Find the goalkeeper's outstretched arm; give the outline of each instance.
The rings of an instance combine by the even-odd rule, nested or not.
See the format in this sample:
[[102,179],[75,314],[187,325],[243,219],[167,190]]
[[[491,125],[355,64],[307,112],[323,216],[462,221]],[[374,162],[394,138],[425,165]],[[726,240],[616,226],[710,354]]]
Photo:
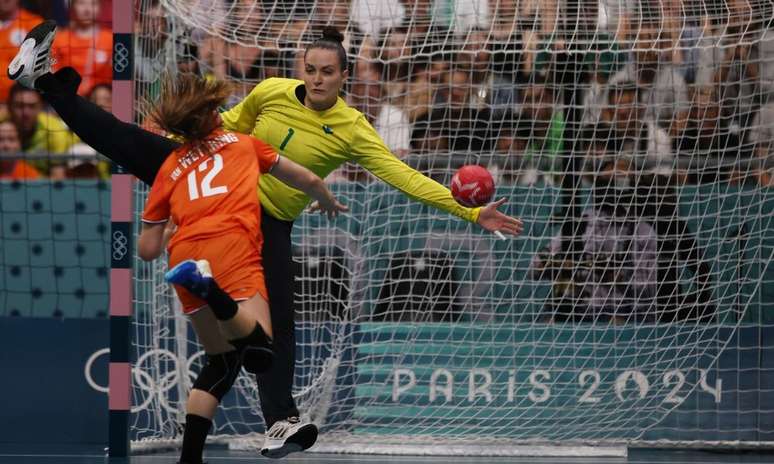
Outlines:
[[505,197],[484,207],[476,208],[465,207],[456,202],[447,188],[405,164],[391,153],[378,134],[362,115],[357,124],[351,148],[354,160],[379,178],[413,199],[450,213],[465,220],[478,224],[487,231],[519,235],[524,227],[520,219],[508,216],[498,211],[499,207],[505,204]]

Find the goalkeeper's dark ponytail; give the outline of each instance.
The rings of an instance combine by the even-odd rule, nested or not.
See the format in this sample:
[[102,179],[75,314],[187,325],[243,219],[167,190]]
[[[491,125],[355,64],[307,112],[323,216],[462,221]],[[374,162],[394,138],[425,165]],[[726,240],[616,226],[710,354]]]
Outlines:
[[336,51],[339,59],[341,72],[348,69],[348,62],[347,53],[342,44],[345,36],[334,27],[328,25],[322,29],[322,37],[318,39],[308,46],[305,52],[305,59],[306,57],[306,53],[313,49],[324,49]]

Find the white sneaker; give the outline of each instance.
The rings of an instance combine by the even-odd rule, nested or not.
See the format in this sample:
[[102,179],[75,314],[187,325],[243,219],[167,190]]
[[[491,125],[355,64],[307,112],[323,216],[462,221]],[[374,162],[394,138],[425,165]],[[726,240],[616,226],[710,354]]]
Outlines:
[[56,22],[48,20],[34,27],[25,37],[16,55],[8,67],[7,74],[10,79],[17,81],[26,87],[34,89],[34,82],[41,76],[51,71],[52,59],[50,55],[51,47],[56,31]]
[[303,451],[314,445],[318,435],[318,429],[315,424],[301,421],[298,417],[292,417],[276,422],[266,433],[264,444],[261,453],[265,457],[277,459],[282,458],[290,453]]

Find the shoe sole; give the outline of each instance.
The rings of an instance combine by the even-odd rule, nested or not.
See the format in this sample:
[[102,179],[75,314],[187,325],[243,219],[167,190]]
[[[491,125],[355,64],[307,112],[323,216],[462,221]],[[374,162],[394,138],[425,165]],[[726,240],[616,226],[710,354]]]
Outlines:
[[318,434],[318,428],[313,424],[306,424],[295,433],[288,438],[283,446],[275,449],[262,449],[261,454],[266,457],[274,459],[279,459],[284,457],[291,453],[304,451],[315,444]]
[[[56,23],[50,20],[42,23],[34,27],[25,37],[19,51],[11,62],[7,70],[8,77],[12,80],[17,80],[24,72],[28,65],[32,65],[33,70],[38,67],[34,56],[29,60],[29,55],[34,53],[35,48],[39,45],[44,43],[48,40],[49,42],[53,41],[53,34],[56,30]],[[45,60],[49,59],[48,53],[45,53]],[[50,43],[48,47],[50,50]]]

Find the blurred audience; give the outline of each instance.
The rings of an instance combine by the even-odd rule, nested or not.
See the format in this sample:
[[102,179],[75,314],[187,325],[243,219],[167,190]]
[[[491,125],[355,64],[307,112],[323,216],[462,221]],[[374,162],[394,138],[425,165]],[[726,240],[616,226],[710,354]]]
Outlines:
[[24,160],[20,158],[21,152],[21,142],[17,128],[11,121],[0,122],[0,179],[11,180],[24,180],[37,179],[41,177],[40,173],[31,165]]
[[[68,158],[66,166],[66,177],[71,178],[90,179],[99,178],[107,179],[110,175],[110,162],[105,158],[100,155],[90,146],[77,140],[68,150]],[[97,84],[87,96],[88,100],[95,104],[107,112],[111,112],[112,108],[112,87],[106,84]]]
[[552,182],[554,178],[553,174],[564,172],[563,161],[560,156],[564,149],[563,140],[565,125],[564,114],[555,88],[547,83],[533,82],[526,87],[523,92],[520,109],[521,118],[530,122],[532,126],[530,142],[527,148],[528,155],[534,160],[535,166],[542,174],[548,182]]
[[[633,170],[652,169],[698,183],[725,178],[728,164],[738,165],[731,177],[752,176],[768,168],[769,106],[774,100],[774,19],[758,6],[732,0],[722,9],[713,3],[702,10],[675,0],[662,0],[658,8],[651,2],[601,0],[584,4],[573,24],[563,21],[559,0],[316,0],[313,4],[281,0],[270,4],[253,0],[205,0],[215,22],[206,27],[175,26],[174,40],[161,0],[144,0],[137,12],[135,78],[154,95],[163,72],[194,72],[235,82],[234,104],[258,82],[269,77],[299,77],[304,44],[317,37],[323,24],[337,26],[344,34],[352,68],[345,92],[351,105],[361,110],[396,155],[495,151],[504,156],[498,163],[511,181],[529,184],[544,179],[554,183],[565,169],[563,134],[568,116],[561,84],[552,81],[552,72],[571,39],[588,47],[582,62],[588,72],[581,78],[582,131],[585,169],[614,164]],[[6,37],[0,55],[7,65],[27,31],[44,17],[56,19],[62,26],[53,47],[58,66],[73,65],[85,78],[79,91],[109,111],[111,68],[110,0],[0,0],[0,36]],[[74,139],[57,118],[47,115],[40,100],[19,94],[8,111],[0,105],[0,119],[12,120],[19,132],[22,149],[57,155],[67,152]],[[52,161],[33,160],[42,175],[63,176],[56,155]],[[680,162],[714,166],[683,176]],[[65,164],[64,171],[85,164],[91,154]],[[0,91],[7,95],[12,82],[4,77]],[[164,57],[173,53],[177,57],[174,69]]]
[[92,88],[88,95],[88,100],[108,112],[112,112],[112,86],[109,84],[102,83],[104,84],[98,84]]
[[618,145],[620,152],[630,158],[641,162],[641,167],[658,173],[667,174],[672,173],[674,157],[671,139],[666,130],[658,126],[654,120],[655,116],[642,101],[642,89],[634,82],[623,81],[609,87],[607,94],[607,107],[602,113],[602,121],[609,124],[612,128],[612,135]]
[[[352,0],[351,10],[352,20],[356,25],[360,32],[375,39],[379,36],[381,31],[394,28],[400,26],[406,18],[406,8],[401,0]],[[413,15],[408,18],[415,19]]]
[[377,72],[367,72],[353,79],[348,97],[348,103],[363,113],[379,134],[392,153],[399,157],[404,157],[409,153],[410,145],[410,126],[407,114],[401,108],[387,102],[384,93],[384,85]]
[[95,85],[112,82],[112,31],[102,26],[97,22],[100,12],[100,0],[71,0],[70,5],[70,20],[69,27],[58,30],[53,46],[52,54],[56,61],[57,68],[68,66],[75,68],[82,77],[82,82],[79,88],[80,95],[87,95]]
[[629,62],[618,72],[610,78],[610,87],[626,81],[636,83],[640,93],[639,99],[645,106],[645,118],[656,123],[672,135],[679,133],[685,126],[687,122],[690,102],[688,96],[688,88],[679,68],[672,63],[672,51],[670,39],[665,32],[651,26],[646,26],[637,31],[634,42],[633,60]]
[[60,119],[52,114],[44,112],[43,100],[38,92],[24,87],[19,84],[15,84],[10,91],[8,106],[10,120],[18,130],[22,152],[41,157],[29,162],[42,174],[55,179],[61,179],[66,177],[66,157],[68,150],[77,140]]
[[18,51],[18,49],[27,33],[35,26],[44,20],[43,18],[20,7],[19,0],[0,0],[0,70],[4,71],[0,72],[0,101],[6,102],[10,89],[13,83],[7,76],[6,70],[11,61]]

